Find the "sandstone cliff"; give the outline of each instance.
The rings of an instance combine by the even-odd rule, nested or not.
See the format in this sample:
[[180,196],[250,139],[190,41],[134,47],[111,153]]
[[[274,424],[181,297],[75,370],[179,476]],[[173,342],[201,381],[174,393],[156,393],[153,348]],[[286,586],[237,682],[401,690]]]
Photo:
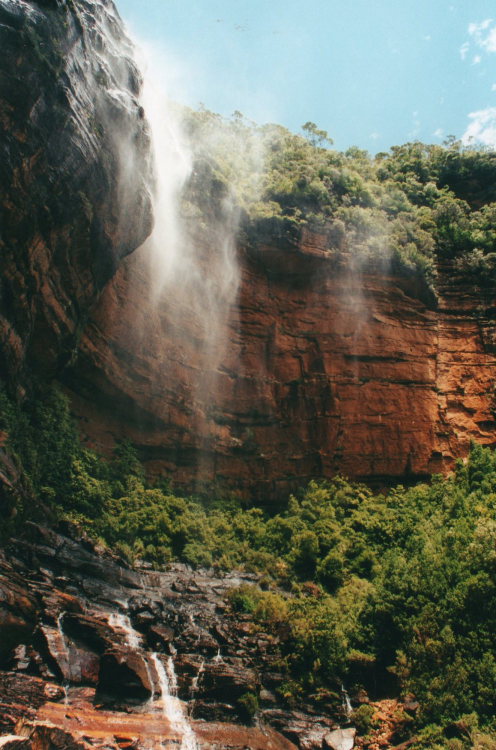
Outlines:
[[[382,484],[413,480],[453,468],[455,458],[466,455],[470,439],[494,445],[494,289],[481,292],[447,265],[440,268],[438,305],[413,279],[391,275],[387,267],[350,270],[349,255],[334,246],[333,237],[303,232],[298,240],[252,232],[250,241],[239,240],[240,288],[230,310],[216,319],[216,357],[207,356],[201,298],[193,303],[184,290],[171,288],[160,304],[150,302],[153,270],[144,247],[118,269],[120,260],[139,246],[151,230],[149,137],[139,100],[140,78],[132,58],[132,50],[111,3],[95,0],[16,3],[0,0],[0,30],[3,53],[0,81],[0,106],[4,151],[0,172],[2,219],[2,287],[0,299],[0,375],[15,387],[27,385],[31,372],[42,378],[60,376],[71,394],[84,439],[107,452],[119,438],[130,437],[152,473],[163,473],[182,486],[216,482],[260,498],[275,499],[311,477],[341,473]],[[198,269],[206,273],[218,249],[214,232],[197,230]]]
[[[471,440],[494,445],[494,384],[496,371],[492,291],[482,294],[448,265],[440,268],[439,303],[435,304],[407,279],[372,269],[350,272],[348,258],[333,251],[325,237],[306,232],[298,244],[284,246],[267,238],[239,251],[242,275],[238,305],[232,309],[223,332],[227,344],[221,362],[212,373],[204,370],[197,325],[186,300],[171,297],[161,306],[142,304],[149,296],[149,266],[144,249],[133,255],[108,286],[83,335],[77,366],[67,374],[83,436],[100,449],[109,449],[115,437],[126,435],[138,446],[150,469],[173,477],[180,485],[212,480],[268,498],[277,497],[308,478],[342,473],[378,483],[412,480],[452,469],[456,458],[465,456]],[[176,330],[177,309],[181,309],[182,331]]]

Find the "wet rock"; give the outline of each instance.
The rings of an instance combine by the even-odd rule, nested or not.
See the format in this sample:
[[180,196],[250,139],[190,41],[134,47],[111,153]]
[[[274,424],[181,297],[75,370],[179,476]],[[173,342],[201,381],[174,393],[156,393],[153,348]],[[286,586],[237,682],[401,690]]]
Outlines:
[[7,733],[16,733],[15,729],[17,722],[21,720],[34,718],[38,709],[50,699],[49,694],[55,697],[63,696],[63,690],[60,686],[51,684],[40,678],[12,672],[0,672],[0,732]]
[[174,640],[174,630],[170,627],[159,625],[153,625],[148,631],[147,637],[150,645],[154,648],[162,647],[163,648],[168,646]]
[[259,680],[256,672],[246,667],[240,669],[227,664],[217,663],[215,664],[205,664],[201,678],[201,695],[204,700],[217,701],[227,701],[231,703],[236,701],[247,693],[256,693],[259,685]]
[[131,651],[115,651],[104,653],[100,661],[100,668],[97,689],[99,695],[103,698],[115,698],[121,701],[132,702],[142,702],[150,698],[154,691],[151,680],[149,667],[145,658],[142,654]]
[[63,631],[74,640],[84,644],[89,647],[96,653],[101,654],[112,647],[115,643],[115,635],[114,631],[105,618],[88,615],[66,613],[62,620]]
[[71,668],[68,649],[62,632],[58,628],[57,629],[40,623],[34,637],[34,644],[58,678],[64,681],[69,681],[71,678]]
[[283,736],[269,728],[241,727],[234,724],[214,723],[205,723],[199,722],[194,725],[202,750],[219,750],[224,747],[230,750],[296,750],[296,746]]
[[34,598],[27,588],[22,578],[5,562],[0,560],[0,665],[7,656],[11,650],[20,644],[27,642],[34,629],[38,612],[38,606]]
[[[28,529],[29,539],[13,540],[8,550],[23,570],[23,587],[32,601],[41,601],[38,628],[11,658],[10,665],[17,670],[0,688],[0,728],[13,735],[18,721],[42,718],[72,733],[77,741],[93,742],[117,722],[120,747],[131,747],[138,737],[148,736],[150,748],[159,750],[159,739],[168,723],[163,713],[163,678],[154,667],[158,657],[166,669],[170,690],[173,694],[177,680],[179,698],[187,702],[186,713],[215,727],[232,727],[220,734],[227,741],[265,742],[292,743],[306,749],[321,747],[323,736],[336,727],[331,720],[314,714],[310,706],[298,712],[277,708],[277,688],[285,677],[275,668],[281,657],[277,638],[254,629],[250,616],[238,621],[232,613],[219,606],[229,589],[253,578],[232,574],[217,577],[213,572],[201,571],[194,574],[187,566],[175,565],[163,573],[141,571],[139,575],[81,542],[41,528]],[[252,718],[243,700],[249,695],[252,703],[257,695],[261,708],[256,717],[264,728],[262,734],[244,735],[240,723],[250,723]],[[137,631],[141,612],[154,617],[144,636]],[[56,585],[66,587],[69,579],[73,590],[68,599]],[[109,748],[117,747],[113,730],[105,741]],[[181,593],[172,591],[173,582],[184,584]],[[57,548],[57,555],[45,555],[45,547]],[[209,733],[207,742],[214,746],[214,737]],[[228,737],[238,723],[237,734]],[[129,725],[129,736],[121,728]]]
[[20,732],[27,738],[29,750],[51,750],[55,748],[58,750],[90,750],[90,745],[64,729],[48,722],[27,722],[20,725]]

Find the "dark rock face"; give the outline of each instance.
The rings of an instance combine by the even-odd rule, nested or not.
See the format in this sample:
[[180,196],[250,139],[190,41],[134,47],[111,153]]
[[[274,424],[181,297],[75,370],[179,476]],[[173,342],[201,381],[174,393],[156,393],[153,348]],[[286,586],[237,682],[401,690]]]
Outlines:
[[146,661],[140,654],[130,651],[115,651],[105,653],[100,661],[100,666],[98,687],[100,694],[132,701],[142,702],[152,696],[154,691]]
[[[48,723],[61,747],[86,746],[105,736],[108,747],[126,746],[127,741],[158,750],[166,742],[176,743],[193,731],[199,749],[246,747],[288,750],[297,746],[311,750],[321,749],[323,739],[342,718],[340,706],[326,716],[321,716],[315,706],[301,702],[297,711],[283,704],[276,690],[287,677],[281,672],[282,642],[278,636],[260,631],[248,615],[234,615],[226,603],[226,592],[235,586],[256,581],[253,575],[235,573],[222,576],[177,564],[160,573],[132,570],[108,554],[101,553],[84,538],[76,539],[73,527],[63,527],[73,538],[31,523],[23,539],[13,540],[0,560],[0,590],[10,617],[0,617],[0,734],[21,736],[29,740],[28,749],[36,750]],[[256,709],[255,718],[247,708],[247,703]]]
[[151,227],[149,139],[143,113],[139,103],[140,77],[132,58],[132,49],[111,0],[54,0],[47,2],[0,0],[0,118],[1,140],[0,179],[0,271],[0,376],[22,382],[29,367],[42,376],[52,376],[72,355],[89,310],[124,255],[134,250],[149,234]]

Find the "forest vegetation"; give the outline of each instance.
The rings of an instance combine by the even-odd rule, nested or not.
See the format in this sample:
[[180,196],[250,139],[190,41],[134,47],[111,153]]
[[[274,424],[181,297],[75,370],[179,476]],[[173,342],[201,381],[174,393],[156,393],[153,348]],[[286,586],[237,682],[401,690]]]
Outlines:
[[[288,499],[281,511],[270,514],[256,507],[242,508],[238,499],[211,494],[199,498],[174,492],[165,482],[149,483],[131,445],[121,444],[110,461],[81,446],[65,397],[52,386],[19,407],[3,391],[1,398],[2,429],[6,432],[25,488],[42,503],[40,514],[75,521],[95,538],[131,561],[144,560],[159,568],[173,560],[225,570],[240,568],[259,573],[259,584],[232,590],[229,597],[233,611],[251,615],[260,628],[279,634],[283,642],[286,679],[279,698],[293,705],[308,695],[324,709],[340,700],[341,683],[351,690],[365,689],[373,698],[391,694],[414,695],[421,705],[418,714],[401,716],[406,736],[418,733],[417,748],[469,748],[477,731],[484,748],[484,732],[493,734],[496,703],[496,657],[493,649],[496,620],[496,453],[474,444],[468,462],[460,461],[452,477],[433,476],[431,483],[408,488],[399,485],[384,495],[340,477],[312,482]],[[27,518],[37,517],[31,501],[25,505],[13,495],[3,536],[15,533]],[[356,722],[365,733],[370,726],[370,714],[364,706],[357,710]],[[453,727],[464,728],[449,739]]]
[[349,254],[351,262],[373,266],[399,274],[419,276],[434,293],[439,263],[452,263],[470,283],[482,290],[493,284],[496,267],[496,154],[490,149],[463,144],[454,138],[449,138],[444,145],[425,145],[419,142],[408,143],[372,157],[365,151],[352,147],[343,153],[332,149],[332,139],[313,123],[305,123],[300,134],[295,134],[278,125],[255,125],[236,112],[229,120],[203,109],[187,112],[185,120],[195,160],[194,172],[186,194],[185,211],[211,216],[222,204],[221,199],[229,195],[240,207],[244,216],[243,227],[249,240],[262,231],[295,242],[303,227],[327,233],[331,252]]

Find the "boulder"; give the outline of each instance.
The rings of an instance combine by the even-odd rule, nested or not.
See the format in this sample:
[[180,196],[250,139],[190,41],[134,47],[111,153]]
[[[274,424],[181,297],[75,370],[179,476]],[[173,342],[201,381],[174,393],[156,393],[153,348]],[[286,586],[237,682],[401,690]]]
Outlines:
[[355,742],[356,730],[355,728],[347,728],[343,729],[337,729],[325,735],[323,739],[323,746],[325,750],[353,750]]

